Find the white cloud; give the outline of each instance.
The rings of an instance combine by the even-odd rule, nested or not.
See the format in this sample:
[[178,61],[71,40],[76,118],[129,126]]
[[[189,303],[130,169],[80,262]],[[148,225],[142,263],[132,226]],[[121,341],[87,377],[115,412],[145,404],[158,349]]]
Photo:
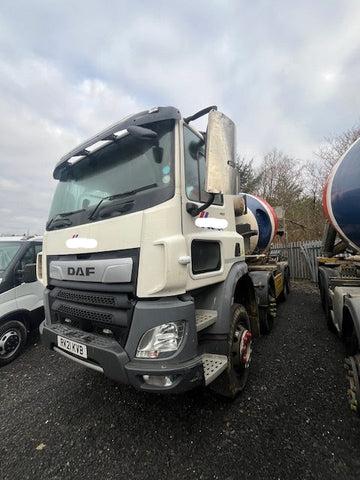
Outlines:
[[0,205],[0,231],[23,233],[23,228],[38,231],[45,223],[55,183],[52,179],[52,171],[59,158],[81,141],[128,114],[156,105],[175,105],[186,116],[215,103],[237,124],[239,154],[258,159],[275,146],[293,157],[306,160],[329,133],[342,132],[358,121],[360,108],[358,89],[360,70],[357,53],[360,45],[358,22],[360,7],[358,0],[288,2],[284,0],[249,2],[245,0],[182,1],[168,2],[164,0],[145,2],[138,0],[110,0],[104,4],[95,0],[80,0],[71,5],[59,0],[3,1],[0,6]]
[[0,176],[0,189],[7,193],[10,192],[18,192],[22,190],[22,188],[21,183],[6,179],[7,178],[1,178]]

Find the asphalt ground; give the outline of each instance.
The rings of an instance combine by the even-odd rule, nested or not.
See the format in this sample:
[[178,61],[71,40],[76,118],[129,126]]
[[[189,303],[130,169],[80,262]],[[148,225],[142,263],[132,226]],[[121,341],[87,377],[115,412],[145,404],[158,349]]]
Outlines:
[[343,366],[344,346],[327,328],[316,288],[308,284],[296,283],[286,303],[280,304],[274,330],[256,341],[248,384],[244,392],[233,401],[225,401],[204,388],[177,396],[165,396],[146,394],[124,385],[117,384],[101,375],[78,365],[44,348],[37,334],[32,335],[25,351],[15,362],[0,369],[0,480],[131,479],[207,479],[293,479],[351,480],[360,478],[360,419],[349,407],[346,394],[348,386]]

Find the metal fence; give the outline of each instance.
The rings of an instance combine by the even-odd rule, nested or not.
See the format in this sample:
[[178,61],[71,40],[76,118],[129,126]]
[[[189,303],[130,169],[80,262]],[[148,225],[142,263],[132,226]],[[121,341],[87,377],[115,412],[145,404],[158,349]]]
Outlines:
[[315,241],[301,242],[295,242],[286,244],[274,244],[271,249],[271,254],[279,254],[288,259],[291,279],[298,280],[309,280],[317,284],[317,259],[321,254],[321,249],[322,243],[319,239]]

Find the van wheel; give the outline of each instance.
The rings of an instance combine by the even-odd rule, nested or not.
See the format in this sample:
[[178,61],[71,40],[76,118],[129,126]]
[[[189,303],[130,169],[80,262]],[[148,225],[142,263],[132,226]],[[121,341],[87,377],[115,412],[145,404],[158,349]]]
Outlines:
[[26,342],[27,336],[27,331],[25,326],[21,321],[11,320],[0,326],[0,366],[6,365],[12,361],[20,354],[24,347]]
[[230,398],[235,398],[237,394],[243,390],[248,379],[252,348],[252,335],[250,329],[250,321],[246,309],[241,305],[237,304],[233,304],[232,309],[232,317],[228,341],[228,364],[226,370],[213,382],[208,386],[213,390],[222,396]]

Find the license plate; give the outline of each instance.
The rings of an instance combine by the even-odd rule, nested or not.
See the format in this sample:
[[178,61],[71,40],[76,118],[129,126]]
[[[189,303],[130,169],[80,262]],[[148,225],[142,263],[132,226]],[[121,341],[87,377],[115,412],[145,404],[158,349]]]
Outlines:
[[58,347],[68,352],[84,358],[87,358],[87,349],[85,345],[81,344],[60,336],[59,337],[58,335],[57,340]]

